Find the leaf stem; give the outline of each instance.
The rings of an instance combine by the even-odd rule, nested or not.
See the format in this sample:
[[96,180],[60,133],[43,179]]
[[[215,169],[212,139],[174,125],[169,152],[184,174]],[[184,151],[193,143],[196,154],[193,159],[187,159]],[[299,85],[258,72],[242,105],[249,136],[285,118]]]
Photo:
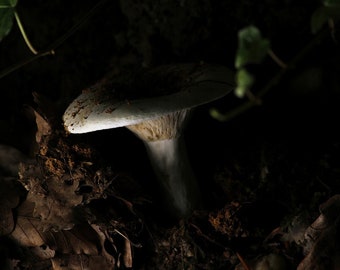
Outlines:
[[[48,55],[54,55],[56,49],[60,46],[80,28],[84,23],[88,21],[90,17],[92,17],[95,13],[107,0],[101,0],[86,14],[67,32],[50,45],[48,49],[41,52],[38,52],[31,46],[34,51],[30,50],[36,55],[13,65],[0,72],[0,80],[4,77],[26,65],[36,60],[41,57]],[[27,45],[30,43],[26,35],[18,15],[15,16],[17,23]],[[28,44],[26,41],[27,38]]]
[[282,61],[270,48],[267,53],[268,53],[268,54],[273,60],[275,62],[282,68],[284,69],[287,68],[287,64]]
[[26,44],[30,50],[34,55],[37,55],[38,53],[37,49],[36,51],[35,49],[28,38],[28,36],[27,36],[22,23],[21,22],[20,18],[16,10],[14,8],[14,14],[17,24]]

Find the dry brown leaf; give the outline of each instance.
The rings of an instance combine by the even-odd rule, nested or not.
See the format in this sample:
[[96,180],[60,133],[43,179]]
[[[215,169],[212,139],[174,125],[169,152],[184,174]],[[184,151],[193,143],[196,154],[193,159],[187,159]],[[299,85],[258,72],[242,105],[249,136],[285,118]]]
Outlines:
[[15,239],[20,245],[27,247],[35,247],[40,246],[44,244],[44,240],[41,232],[38,227],[39,227],[40,222],[39,218],[33,217],[34,203],[26,201],[18,208],[18,215],[16,225],[14,230],[10,236]]
[[20,201],[20,197],[23,193],[23,190],[20,184],[13,178],[6,178],[0,177],[0,235],[5,235],[11,233],[12,230],[13,232],[14,226],[13,209],[17,207]]
[[69,229],[73,227],[75,220],[73,212],[75,207],[82,203],[83,196],[75,194],[78,187],[78,182],[68,181],[67,175],[65,180],[57,176],[52,175],[48,177],[37,164],[21,165],[20,178],[28,192],[26,200],[34,204],[35,205],[33,213],[33,218],[39,218],[40,222],[39,225],[42,231],[46,231],[53,228],[54,230]]
[[47,243],[51,246],[52,245],[57,250],[59,255],[53,258],[52,261],[53,269],[71,269],[80,270],[87,269],[91,270],[98,269],[114,269],[115,265],[115,259],[106,251],[104,243],[105,243],[105,234],[100,231],[99,227],[95,225],[91,226],[87,224],[76,226],[71,231],[62,231],[54,233],[45,234]]
[[127,239],[125,239],[124,242],[124,249],[123,258],[124,266],[127,268],[132,268],[133,264],[132,253],[131,242]]
[[48,246],[44,244],[44,245],[39,246],[30,248],[31,253],[35,256],[41,259],[41,261],[49,260],[50,259],[54,257],[56,252]]
[[95,255],[99,255],[101,251],[102,247],[99,237],[95,230],[91,226],[87,224],[80,224],[82,225],[77,225],[71,230],[64,230],[56,232],[45,232],[44,235],[45,243],[54,250],[58,250],[59,253],[68,254],[76,254]]
[[46,145],[43,141],[43,138],[50,136],[52,133],[52,129],[51,125],[48,120],[44,117],[44,115],[32,107],[30,106],[26,106],[25,109],[26,114],[28,118],[35,122],[36,126],[35,137],[35,143],[33,140],[32,143],[31,148],[34,153],[38,153],[39,152],[42,154],[46,153],[47,149]]
[[108,237],[108,232],[104,230],[104,232],[99,226],[95,224],[91,224],[92,229],[96,232],[99,238],[102,249],[101,250],[101,255],[106,258],[106,260],[110,261],[115,262],[113,261],[112,260],[112,255],[107,252],[105,246],[105,242],[110,243],[111,243],[113,248],[115,249],[115,248],[112,243],[112,239]]
[[[72,228],[76,219],[74,215],[74,208],[82,203],[82,196],[76,194],[75,192],[78,187],[76,183],[72,184],[71,183],[67,184],[59,179],[55,177],[50,177],[52,178],[47,179],[44,184],[48,190],[48,194],[43,194],[39,192],[35,192],[32,190],[28,193],[27,200],[35,203],[35,207],[33,215],[35,217],[39,217],[41,222],[40,227],[41,225],[43,232],[51,229],[58,231],[63,229],[67,230]],[[38,187],[38,191],[41,189]]]
[[288,264],[283,256],[274,253],[270,253],[270,254],[265,255],[254,259],[249,262],[245,262],[245,261],[241,263],[235,267],[235,270],[265,270],[285,270],[289,269]]
[[37,106],[37,113],[38,111],[40,115],[44,115],[45,116],[44,118],[49,120],[49,122],[53,122],[56,117],[57,117],[58,113],[58,108],[55,101],[51,100],[49,97],[43,95],[36,92],[34,92],[32,93],[33,99],[34,101]]
[[77,225],[71,230],[62,230],[57,232],[51,231],[42,231],[39,219],[33,217],[34,204],[27,201],[25,201],[18,210],[18,219],[15,229],[11,235],[22,247],[29,247],[32,253],[43,260],[51,259],[54,269],[99,269],[105,267],[101,269],[114,269],[115,260],[112,255],[106,252],[104,243],[106,239],[103,233],[86,223],[81,225]]
[[98,269],[107,270],[111,270],[115,269],[115,265],[113,261],[109,261],[101,256],[73,255],[61,255],[63,256],[56,257],[52,259],[52,266],[53,270],[94,270]]
[[[94,159],[100,165],[98,159],[94,158],[93,149],[69,142],[66,135],[59,131],[54,132],[50,123],[39,110],[32,110],[36,120],[37,128],[36,138],[38,145],[35,163],[22,163],[19,170],[19,180],[26,189],[27,193],[26,200],[18,209],[17,224],[11,236],[23,247],[28,247],[31,253],[43,260],[50,259],[54,269],[114,269],[116,262],[114,257],[105,248],[109,243],[114,247],[112,239],[107,240],[108,232],[103,233],[97,225],[89,226],[85,216],[78,213],[86,211],[86,204],[95,199],[103,197],[113,178],[110,168],[102,168],[93,164]],[[118,254],[123,254],[125,266],[132,265],[132,251],[131,246],[128,241],[125,245],[125,251]]]
[[320,215],[307,229],[305,233],[305,238],[306,246],[305,250],[308,254],[300,264],[297,269],[300,270],[335,270],[340,269],[340,249],[339,245],[340,239],[339,235],[340,229],[340,195],[335,195],[320,206]]
[[237,214],[242,207],[242,205],[238,202],[233,201],[229,204],[215,213],[209,213],[209,222],[216,231],[231,238],[236,237],[245,237],[249,235],[249,233],[244,227],[242,222]]
[[41,115],[37,112],[38,111],[33,110],[35,116],[37,128],[36,137],[36,141],[39,145],[42,141],[42,138],[51,134],[51,127],[47,120]]

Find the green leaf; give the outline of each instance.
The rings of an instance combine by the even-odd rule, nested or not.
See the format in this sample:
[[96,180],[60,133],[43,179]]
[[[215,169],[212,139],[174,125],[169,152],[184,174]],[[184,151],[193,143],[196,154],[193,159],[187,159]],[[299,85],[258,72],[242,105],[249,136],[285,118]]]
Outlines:
[[323,2],[324,6],[329,7],[340,7],[340,0],[324,0]]
[[270,47],[270,43],[268,39],[262,38],[261,33],[258,28],[254,26],[250,26],[240,30],[238,34],[238,40],[239,44],[235,60],[235,66],[237,69],[249,64],[262,62]]
[[9,0],[11,5],[11,7],[15,7],[16,6],[18,1],[16,0]]
[[17,0],[0,0],[0,9],[7,8],[14,8],[17,4]]
[[214,109],[210,109],[210,112],[209,112],[211,116],[212,117],[217,120],[222,121],[224,121],[228,118],[223,114],[221,113],[217,110],[213,108]]
[[241,69],[237,71],[236,76],[236,80],[237,86],[234,91],[235,95],[240,98],[242,98],[245,96],[246,92],[250,90],[250,89],[254,83],[255,80],[253,75],[248,72],[248,71],[244,69]]
[[311,30],[313,34],[314,34],[319,31],[322,27],[330,18],[335,19],[339,19],[340,17],[340,6],[323,6],[319,8],[312,14],[311,21]]
[[7,8],[9,9],[0,9],[0,41],[7,35],[8,35],[13,25],[13,22],[14,12],[12,8]]
[[14,10],[14,9],[17,4],[17,0],[0,0],[0,41],[7,35],[8,35],[13,26]]

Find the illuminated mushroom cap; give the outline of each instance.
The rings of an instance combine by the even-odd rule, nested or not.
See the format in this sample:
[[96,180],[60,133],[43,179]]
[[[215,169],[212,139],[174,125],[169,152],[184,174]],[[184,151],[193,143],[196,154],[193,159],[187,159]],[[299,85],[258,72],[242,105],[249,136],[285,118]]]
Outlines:
[[162,66],[155,68],[142,70],[132,75],[122,78],[118,81],[105,80],[83,91],[68,107],[63,116],[64,124],[67,131],[71,133],[84,133],[138,124],[144,121],[149,120],[175,112],[195,107],[212,101],[222,97],[229,93],[233,88],[233,73],[227,68],[222,66],[205,64],[198,64],[179,64]]

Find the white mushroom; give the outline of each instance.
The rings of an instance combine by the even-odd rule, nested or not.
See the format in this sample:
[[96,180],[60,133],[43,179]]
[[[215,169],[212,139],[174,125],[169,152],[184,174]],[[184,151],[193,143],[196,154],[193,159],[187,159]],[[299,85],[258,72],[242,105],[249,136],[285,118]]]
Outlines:
[[163,197],[169,207],[170,213],[179,218],[187,217],[197,205],[199,198],[199,191],[197,183],[188,160],[182,134],[183,128],[193,108],[223,97],[233,89],[233,73],[225,67],[202,64],[181,64],[177,65],[170,65],[142,71],[136,75],[128,77],[125,82],[121,80],[117,83],[106,80],[86,90],[70,104],[63,116],[65,128],[71,133],[84,133],[125,126],[139,137],[144,142],[152,165],[164,193]]

